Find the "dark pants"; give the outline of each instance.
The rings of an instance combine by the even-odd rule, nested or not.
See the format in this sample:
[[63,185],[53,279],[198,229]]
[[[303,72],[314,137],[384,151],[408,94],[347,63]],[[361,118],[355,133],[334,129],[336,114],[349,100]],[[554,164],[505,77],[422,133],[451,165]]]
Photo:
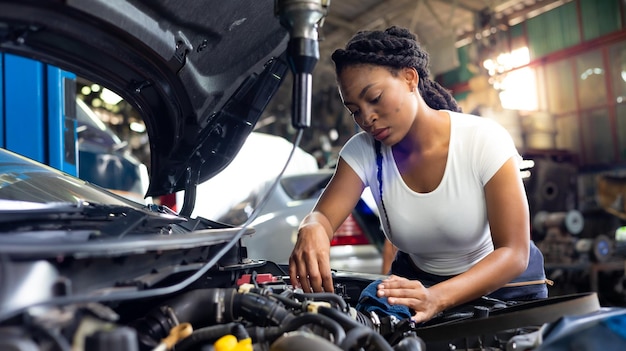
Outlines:
[[[453,276],[440,276],[424,272],[415,266],[408,254],[398,251],[391,267],[390,273],[413,280],[420,280],[424,286],[431,286],[451,278]],[[534,284],[511,287],[503,287],[486,296],[505,301],[525,301],[546,298],[548,294],[547,286],[544,282],[543,284]],[[546,279],[544,267],[544,261],[542,253],[531,240],[529,263],[526,271],[512,281],[510,283],[537,281]]]

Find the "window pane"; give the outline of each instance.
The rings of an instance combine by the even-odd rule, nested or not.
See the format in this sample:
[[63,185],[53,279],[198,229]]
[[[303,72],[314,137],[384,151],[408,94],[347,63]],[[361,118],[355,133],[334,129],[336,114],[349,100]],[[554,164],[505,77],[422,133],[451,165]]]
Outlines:
[[617,127],[619,155],[621,161],[626,161],[626,105],[618,105],[617,110]]
[[564,60],[546,66],[546,91],[548,100],[549,112],[557,114],[574,110],[576,109],[575,101],[574,84],[572,71],[570,62]]
[[607,109],[599,109],[582,114],[582,126],[583,124],[582,134],[585,146],[585,164],[604,164],[614,162],[614,153],[612,139],[612,134]]
[[568,114],[556,118],[556,128],[557,132],[556,137],[556,145],[557,149],[562,149],[567,150],[575,154],[579,155],[580,151],[579,130],[579,125],[576,114]]
[[610,48],[610,53],[609,58],[611,66],[611,77],[615,94],[616,102],[619,103],[626,102],[626,43],[621,43]]
[[502,75],[499,87],[500,91],[499,96],[501,104],[504,109],[531,111],[535,111],[538,109],[537,86],[533,69],[529,67],[525,67]]
[[605,70],[602,63],[602,57],[601,52],[593,51],[576,57],[576,68],[578,84],[578,98],[582,109],[603,105],[607,103],[606,94]]

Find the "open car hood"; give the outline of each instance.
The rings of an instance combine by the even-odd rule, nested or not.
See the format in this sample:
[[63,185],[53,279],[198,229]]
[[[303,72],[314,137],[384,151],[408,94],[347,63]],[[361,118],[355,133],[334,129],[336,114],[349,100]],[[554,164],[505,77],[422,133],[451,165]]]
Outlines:
[[249,1],[245,0],[64,0],[0,0],[0,50],[29,57],[49,63],[101,84],[114,91],[137,109],[144,119],[150,139],[151,157],[150,186],[146,196],[156,196],[183,190],[187,183],[201,183],[223,170],[238,152],[288,70],[284,57],[289,35],[274,14],[274,0]]

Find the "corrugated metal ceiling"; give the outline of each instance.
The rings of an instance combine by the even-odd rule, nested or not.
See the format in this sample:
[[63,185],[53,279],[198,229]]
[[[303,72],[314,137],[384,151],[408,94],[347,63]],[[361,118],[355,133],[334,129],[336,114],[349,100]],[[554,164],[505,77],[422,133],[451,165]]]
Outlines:
[[[507,30],[509,26],[515,25],[526,19],[574,0],[330,0],[329,11],[320,30],[320,57],[313,74],[313,103],[317,121],[330,111],[342,109],[338,98],[333,66],[330,56],[335,49],[342,47],[359,30],[383,29],[393,25],[407,27],[417,34],[421,43],[431,55],[431,73],[436,74],[456,67],[459,63],[456,48],[482,36],[489,35],[491,30]],[[291,91],[291,82],[285,82],[278,93],[279,97],[274,99],[270,114],[288,114],[292,96]],[[330,120],[322,124],[333,123],[332,113],[325,117]]]
[[451,42],[458,46],[474,38],[483,29],[498,25],[502,26],[513,25],[528,17],[570,1],[571,0],[385,0],[331,0],[328,14],[320,31],[320,70],[332,68],[329,58],[331,53],[337,48],[342,47],[353,34],[360,30],[383,29],[392,25],[407,27],[417,34],[422,45],[427,48]]

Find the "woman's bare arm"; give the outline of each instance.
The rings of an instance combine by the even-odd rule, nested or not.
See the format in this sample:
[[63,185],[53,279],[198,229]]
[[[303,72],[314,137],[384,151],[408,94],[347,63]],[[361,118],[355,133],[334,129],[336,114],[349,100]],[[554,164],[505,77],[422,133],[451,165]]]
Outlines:
[[292,282],[298,282],[304,291],[333,291],[332,278],[330,268],[330,243],[335,231],[344,221],[356,205],[364,188],[363,182],[347,163],[340,158],[335,173],[321,195],[311,213],[305,217],[299,228],[297,241],[289,260],[289,273]]

